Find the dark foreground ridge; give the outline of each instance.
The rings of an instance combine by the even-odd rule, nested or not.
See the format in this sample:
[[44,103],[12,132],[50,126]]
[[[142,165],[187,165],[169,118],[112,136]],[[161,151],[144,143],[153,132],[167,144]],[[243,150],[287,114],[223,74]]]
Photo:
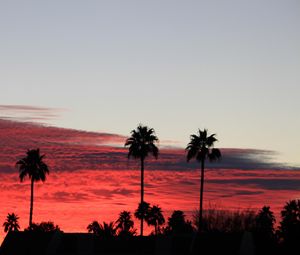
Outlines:
[[[100,238],[92,234],[82,233],[65,233],[60,231],[48,232],[44,233],[40,232],[26,231],[28,232],[9,232],[2,244],[0,251],[0,255],[94,255],[104,255],[108,254],[119,255],[125,254],[129,255],[148,254],[165,254],[163,255],[184,254],[190,255],[199,254],[229,254],[233,255],[252,254],[276,254],[271,251],[269,247],[265,247],[268,251],[261,249],[252,234],[248,232],[231,234],[227,233],[207,233],[200,236],[190,235],[176,235],[168,237],[158,236],[149,236],[143,237],[137,236],[122,238],[118,237],[108,238]],[[259,248],[256,252],[255,248]]]

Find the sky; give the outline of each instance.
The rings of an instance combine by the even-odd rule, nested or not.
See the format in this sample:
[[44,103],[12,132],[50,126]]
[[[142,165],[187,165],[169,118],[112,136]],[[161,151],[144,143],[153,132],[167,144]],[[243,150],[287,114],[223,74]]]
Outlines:
[[[0,124],[1,131],[0,168],[2,176],[15,176],[12,185],[19,187],[18,178],[13,174],[15,161],[30,146],[40,145],[48,156],[53,168],[53,176],[46,185],[57,182],[55,175],[70,176],[74,173],[92,177],[98,170],[110,172],[114,177],[115,171],[126,171],[126,175],[136,176],[138,167],[133,168],[120,155],[126,154],[123,150],[124,140],[140,122],[155,129],[162,149],[171,150],[168,157],[150,166],[152,176],[159,170],[165,176],[173,169],[182,174],[187,180],[196,178],[195,165],[186,166],[183,155],[179,162],[175,153],[181,153],[188,142],[190,135],[197,132],[198,128],[207,128],[210,133],[216,133],[219,141],[216,146],[223,149],[225,157],[216,169],[230,169],[230,177],[238,175],[237,181],[229,187],[246,185],[249,201],[272,200],[270,194],[280,187],[283,196],[274,201],[275,208],[289,197],[297,196],[300,159],[300,103],[299,99],[300,89],[300,4],[298,0],[208,1],[178,1],[174,0],[146,1],[74,1],[22,1],[0,1]],[[69,158],[76,161],[71,167],[54,159],[58,152],[50,149],[63,150],[68,146],[68,151],[78,150],[79,160],[72,154]],[[221,173],[211,170],[212,178],[218,179],[209,183],[213,188],[209,197],[213,200],[213,192],[221,193],[218,187],[229,183],[215,177]],[[75,196],[65,198],[90,208],[90,204],[79,203],[92,194],[89,190],[80,199],[73,189],[77,184],[72,183],[70,192]],[[118,151],[111,161],[106,161],[108,156],[98,155],[98,150],[105,150],[107,154],[111,148]],[[49,200],[61,197],[69,190],[57,184],[61,193],[50,192]],[[28,124],[35,134],[23,130],[18,121],[40,123],[44,125]],[[187,190],[196,197],[197,181],[191,186],[179,186]],[[255,176],[246,184],[242,180],[247,174]],[[9,162],[5,152],[7,148],[14,154]],[[89,146],[93,147],[91,154],[81,154]],[[24,216],[28,205],[23,204],[20,215]],[[1,220],[11,207],[5,206],[8,210],[1,211]],[[10,198],[12,207],[16,209],[17,201]],[[236,208],[244,204],[238,199],[238,205],[226,204]],[[19,199],[22,194],[17,192],[12,197]],[[192,210],[196,204],[188,208],[182,205],[183,209]],[[227,194],[230,200],[238,194]],[[249,187],[260,193],[257,197]],[[34,137],[41,132],[46,136]],[[121,185],[121,189],[127,188],[128,184]],[[117,192],[116,197],[121,199],[122,195]],[[1,209],[7,199],[2,200]],[[71,229],[69,222],[65,227]],[[114,186],[113,182],[105,185]],[[57,216],[58,223],[63,224]],[[167,208],[172,208],[172,202]]]

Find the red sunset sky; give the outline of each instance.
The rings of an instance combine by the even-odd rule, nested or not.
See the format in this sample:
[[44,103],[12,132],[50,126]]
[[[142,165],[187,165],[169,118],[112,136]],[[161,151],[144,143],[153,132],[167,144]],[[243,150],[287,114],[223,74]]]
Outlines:
[[[44,125],[7,120],[0,120],[0,142],[2,151],[0,155],[0,186],[1,190],[0,211],[0,219],[4,220],[8,213],[14,212],[20,216],[21,229],[27,227],[29,211],[30,191],[30,181],[19,182],[18,171],[15,167],[15,162],[24,156],[28,148],[41,148],[41,152],[46,154],[45,162],[50,166],[50,174],[45,183],[37,183],[35,187],[34,222],[53,221],[65,231],[75,231],[85,232],[88,224],[93,220],[104,221],[115,221],[119,212],[123,210],[129,210],[133,212],[136,208],[140,198],[140,177],[139,166],[136,161],[127,159],[127,152],[124,146],[125,137],[113,134],[90,132],[52,127]],[[240,149],[222,149],[223,157],[221,161],[207,164],[204,199],[206,208],[210,206],[225,209],[257,209],[265,205],[270,205],[277,215],[286,201],[299,197],[300,193],[300,174],[299,169],[273,163],[268,158],[272,156],[272,152],[268,151]],[[167,218],[174,209],[183,210],[190,217],[198,207],[199,195],[199,164],[195,162],[187,163],[184,148],[163,147],[157,160],[150,158],[146,162],[145,185],[145,200],[153,204],[157,204],[162,207]]]

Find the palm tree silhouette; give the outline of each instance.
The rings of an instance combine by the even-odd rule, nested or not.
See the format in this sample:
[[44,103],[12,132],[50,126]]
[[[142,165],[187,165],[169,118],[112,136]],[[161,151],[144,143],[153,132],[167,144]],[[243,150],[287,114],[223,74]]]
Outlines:
[[113,222],[108,222],[110,223],[103,222],[103,224],[100,224],[100,233],[99,233],[101,237],[108,238],[110,238],[116,236],[117,230],[117,228],[115,226],[115,222],[111,221]]
[[202,224],[203,218],[203,197],[204,177],[204,173],[205,161],[207,158],[212,161],[221,158],[221,153],[219,149],[217,149],[213,148],[214,144],[217,140],[214,133],[213,135],[207,136],[207,131],[205,128],[202,132],[199,128],[199,133],[198,135],[194,134],[190,136],[190,141],[186,148],[187,154],[187,161],[189,161],[193,158],[194,158],[201,163],[201,175],[200,198],[199,221],[198,231],[201,231]]
[[[131,137],[128,138],[125,143],[125,146],[129,146],[128,158],[132,157],[136,159],[140,159],[141,165],[141,200],[140,204],[144,204],[144,162],[146,158],[149,154],[151,154],[157,159],[159,151],[156,145],[154,144],[158,142],[158,139],[153,128],[148,128],[147,126],[143,126],[140,124],[137,128],[136,130],[132,130],[131,133]],[[141,218],[140,217],[141,223],[141,236],[143,236],[143,223],[144,219],[143,214]]]
[[103,222],[103,224],[99,224],[98,221],[94,221],[88,225],[87,228],[88,232],[91,233],[92,233],[98,236],[106,238],[110,238],[116,236],[116,233],[117,229],[114,222],[108,222],[110,223]]
[[143,224],[142,224],[144,219],[147,219],[149,212],[150,208],[150,204],[144,201],[141,203],[139,203],[139,205],[137,209],[134,214],[134,215],[137,219],[141,220],[141,236],[143,236]]
[[94,221],[88,225],[87,228],[88,232],[91,233],[96,234],[94,235],[99,235],[100,233],[100,223],[99,225],[98,221]]
[[162,209],[157,205],[158,206],[153,205],[149,210],[148,216],[146,220],[148,224],[154,226],[155,231],[155,235],[159,235],[158,234],[160,231],[160,226],[161,226],[165,223],[165,219],[162,213]]
[[38,149],[27,150],[27,156],[17,162],[16,165],[19,169],[19,178],[22,183],[27,175],[31,181],[31,197],[30,208],[29,227],[31,227],[32,223],[33,206],[34,188],[34,182],[36,181],[40,181],[40,180],[44,182],[46,179],[46,174],[49,174],[49,170],[47,165],[43,162],[45,155],[40,155],[40,150]]
[[18,222],[19,218],[16,214],[12,213],[10,214],[8,213],[6,220],[3,224],[4,230],[5,233],[11,231],[19,231],[20,227]]
[[119,236],[131,236],[135,234],[135,229],[133,229],[134,223],[134,222],[132,219],[131,213],[128,211],[122,211],[119,215],[119,217],[117,221],[116,222],[117,226],[116,227],[119,231]]

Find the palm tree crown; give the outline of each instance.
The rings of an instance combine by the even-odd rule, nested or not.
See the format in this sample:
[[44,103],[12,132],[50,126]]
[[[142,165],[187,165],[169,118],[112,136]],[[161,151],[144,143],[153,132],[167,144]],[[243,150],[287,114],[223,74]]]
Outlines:
[[164,224],[165,223],[165,219],[162,213],[162,209],[158,206],[153,205],[149,210],[148,215],[148,216],[146,219],[147,223],[150,225],[154,226],[155,230],[155,235],[158,235],[160,231],[160,226]]
[[40,181],[40,180],[44,182],[46,179],[46,174],[49,174],[49,170],[47,165],[43,162],[45,155],[40,155],[40,150],[38,149],[27,150],[27,156],[20,160],[16,163],[19,169],[19,177],[21,182],[24,181],[25,177],[27,176],[32,180],[36,181]]
[[132,234],[132,230],[134,225],[134,223],[132,219],[131,213],[128,211],[122,211],[119,216],[118,220],[116,222],[117,226],[116,226],[119,231],[119,233],[126,234]]
[[147,126],[143,126],[140,124],[137,128],[136,130],[132,130],[131,133],[131,137],[128,138],[125,143],[125,146],[129,146],[128,158],[133,157],[137,159],[138,158],[142,159],[141,158],[145,159],[149,154],[150,153],[156,158],[158,157],[158,153],[159,151],[156,145],[154,144],[158,142],[158,139],[153,128],[148,128]]
[[15,231],[19,231],[20,227],[18,222],[19,218],[16,214],[12,213],[10,214],[8,214],[6,220],[3,224],[4,230],[4,232]]
[[200,162],[208,158],[210,160],[215,160],[220,158],[221,157],[221,153],[219,149],[211,148],[213,147],[215,142],[218,141],[215,137],[215,133],[209,136],[207,136],[207,130],[201,131],[199,128],[199,135],[195,135],[195,134],[191,135],[191,139],[189,143],[186,148],[187,154],[187,159],[189,162],[192,158],[196,158],[196,160]]

